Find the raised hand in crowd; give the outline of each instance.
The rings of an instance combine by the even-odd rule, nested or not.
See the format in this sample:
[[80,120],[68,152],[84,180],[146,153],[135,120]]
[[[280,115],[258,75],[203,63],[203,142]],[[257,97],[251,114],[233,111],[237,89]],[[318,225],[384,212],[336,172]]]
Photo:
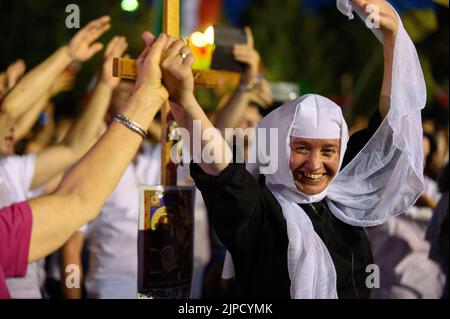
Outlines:
[[380,15],[377,17],[373,16],[374,20],[379,22],[381,31],[383,35],[385,41],[394,41],[398,30],[398,17],[391,5],[385,0],[353,0],[354,5],[358,8],[363,12],[371,12],[371,10],[368,10],[368,6],[375,6],[379,8],[371,13],[372,14]]
[[121,57],[125,52],[128,47],[128,44],[126,38],[122,36],[116,36],[109,42],[105,50],[103,57],[103,65],[100,80],[112,89],[114,89],[118,86],[120,82],[120,78],[114,77],[113,78],[112,73],[113,57]]
[[271,89],[269,83],[261,77],[260,72],[261,56],[254,47],[253,35],[250,28],[246,27],[245,29],[247,36],[248,44],[236,44],[233,48],[233,55],[235,60],[246,65],[245,70],[241,75],[240,83],[231,96],[225,96],[226,101],[217,113],[214,120],[215,126],[224,133],[225,128],[235,128],[239,126],[244,116],[246,110],[250,103],[256,104],[264,108],[271,107],[273,100]]
[[51,86],[54,81],[71,62],[78,61],[85,62],[104,47],[99,43],[95,42],[100,36],[110,28],[110,18],[106,16],[93,21],[79,31],[72,39],[69,44],[59,49],[43,62],[24,75],[20,82],[4,97],[0,106],[0,120],[3,124],[0,129],[0,137],[4,136],[10,129],[14,122],[28,110]]
[[24,61],[21,59],[19,59],[10,65],[9,65],[6,71],[0,73],[0,99],[13,87],[14,87],[17,82],[24,73],[26,69],[26,65]]
[[8,67],[6,71],[7,89],[9,90],[14,87],[20,78],[25,73],[26,67],[24,60],[20,59],[19,59],[13,63]]
[[97,84],[82,115],[76,121],[61,144],[53,146],[38,154],[36,160],[36,168],[32,186],[34,187],[46,182],[63,171],[77,160],[91,147],[103,125],[104,118],[110,103],[113,88],[119,83],[112,79],[112,75],[104,72],[109,68],[110,72],[112,68],[112,57],[123,55],[128,46],[124,37],[114,37],[108,44],[104,55],[100,79]]
[[254,41],[252,32],[249,27],[245,27],[245,31],[247,36],[247,44],[234,44],[232,53],[235,60],[242,63],[246,65],[245,71],[241,75],[241,84],[248,88],[252,88],[258,82],[259,70],[261,60],[259,52],[254,48]]
[[104,33],[110,28],[110,17],[104,16],[89,23],[74,36],[71,40],[67,46],[67,51],[72,61],[78,61],[83,62],[88,60],[97,53],[102,50],[103,44],[95,41]]

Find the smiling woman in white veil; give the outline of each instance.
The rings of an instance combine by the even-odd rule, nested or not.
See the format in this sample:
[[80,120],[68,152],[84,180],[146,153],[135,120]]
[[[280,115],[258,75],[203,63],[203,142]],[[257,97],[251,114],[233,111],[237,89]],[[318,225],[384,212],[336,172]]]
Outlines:
[[[202,141],[202,147],[213,145],[222,151],[214,152],[212,161],[191,165],[191,174],[203,195],[213,226],[230,253],[224,272],[236,278],[236,297],[315,298],[369,298],[370,290],[366,283],[366,267],[373,262],[370,245],[362,227],[379,224],[403,212],[416,201],[423,188],[421,109],[425,106],[426,96],[424,79],[416,51],[394,9],[384,0],[338,1],[338,8],[350,17],[354,6],[358,14],[365,12],[368,4],[377,5],[380,13],[380,28],[377,36],[382,40],[385,59],[384,74],[379,107],[367,130],[349,138],[346,123],[339,106],[326,98],[318,95],[306,95],[277,109],[264,118],[257,128],[263,129],[278,128],[278,135],[275,140],[264,134],[256,136],[257,162],[245,165],[232,162],[231,151],[221,136],[211,134],[210,139]],[[177,51],[188,50],[176,41],[169,49],[168,59],[163,66],[164,80],[174,103],[172,110],[179,124],[189,129],[193,139],[192,128],[188,121],[199,120],[203,132],[213,127],[193,96],[193,82],[189,63],[169,63],[179,59]],[[278,145],[277,172],[264,175],[264,168],[271,164],[272,154],[267,154],[271,141]]]

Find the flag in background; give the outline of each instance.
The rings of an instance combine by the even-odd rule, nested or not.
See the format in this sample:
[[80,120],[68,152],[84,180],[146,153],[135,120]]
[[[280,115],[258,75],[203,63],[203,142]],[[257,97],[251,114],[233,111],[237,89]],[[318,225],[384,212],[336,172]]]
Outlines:
[[180,34],[187,35],[192,34],[193,32],[198,30],[203,31],[209,26],[221,23],[225,17],[227,23],[235,26],[239,25],[241,14],[249,7],[250,1],[248,0],[185,0],[181,2],[181,9],[182,33]]
[[184,37],[188,36],[194,32],[197,31],[200,24],[200,18],[199,13],[201,0],[186,0],[180,2],[181,10],[181,15],[180,20],[181,26],[180,35]]
[[[204,29],[210,25],[220,23],[222,15],[223,0],[180,0],[180,36],[188,36],[198,30],[204,31]],[[153,17],[154,24],[151,29],[158,35],[162,30],[163,0],[156,0],[152,1]]]

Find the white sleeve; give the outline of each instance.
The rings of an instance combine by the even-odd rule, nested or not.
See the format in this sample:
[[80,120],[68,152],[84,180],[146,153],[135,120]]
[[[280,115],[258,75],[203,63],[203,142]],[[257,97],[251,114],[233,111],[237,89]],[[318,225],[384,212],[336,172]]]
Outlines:
[[88,224],[86,224],[82,226],[76,231],[79,232],[86,234],[88,229]]
[[28,192],[30,189],[32,180],[34,176],[35,169],[36,155],[32,155],[18,156],[8,156],[1,159],[2,173],[6,175],[6,179],[15,181],[14,185],[15,184],[24,192]]

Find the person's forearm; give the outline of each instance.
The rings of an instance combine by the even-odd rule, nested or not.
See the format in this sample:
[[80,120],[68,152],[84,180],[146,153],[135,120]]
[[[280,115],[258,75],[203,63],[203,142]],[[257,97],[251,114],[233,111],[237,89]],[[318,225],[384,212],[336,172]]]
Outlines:
[[[109,195],[120,178],[123,172],[131,160],[135,155],[139,147],[142,142],[142,138],[136,133],[119,123],[114,121],[104,135],[86,155],[82,159],[78,164],[73,167],[65,177],[58,188],[57,193],[66,194],[80,198],[89,211],[91,216],[101,209],[103,203]],[[142,127],[148,127],[151,121],[154,117],[158,109],[157,105],[146,105],[152,102],[141,96],[134,96],[126,108],[123,113],[124,116],[136,122]],[[81,176],[89,172],[89,178],[80,179],[77,177]]]
[[[86,155],[66,174],[56,192],[52,195],[33,199],[29,201],[33,214],[33,224],[29,257],[30,261],[36,260],[45,256],[60,247],[71,235],[75,231],[88,222],[96,217],[104,202],[113,190],[128,165],[135,155],[142,142],[141,136],[119,123],[113,122],[106,132]],[[143,127],[148,127],[161,105],[161,101],[155,98],[151,99],[136,92],[124,110],[123,114]]]
[[26,112],[29,107],[46,91],[50,88],[57,76],[73,61],[69,54],[67,47],[62,47],[42,63],[24,75],[24,76],[19,82],[7,95],[1,105],[2,110],[10,115],[13,119],[17,119]]
[[15,142],[19,141],[27,135],[32,128],[36,122],[38,120],[39,116],[48,104],[50,97],[50,93],[47,91],[35,102],[33,106],[22,115],[18,120],[16,124],[15,135]]
[[13,125],[14,121],[9,115],[10,114],[5,113],[0,110],[0,140],[2,140],[7,136],[10,131],[11,126]]
[[217,112],[214,121],[215,126],[224,134],[225,128],[234,128],[238,126],[241,120],[244,115],[246,108],[250,100],[250,93],[239,89],[236,89],[223,108]]
[[[37,133],[27,146],[26,150],[28,154],[33,153],[31,154],[36,154],[40,152],[50,145],[51,145],[54,137],[55,128],[55,124],[53,110],[53,105],[49,104],[45,111],[48,117],[48,122],[43,126],[42,130]],[[34,146],[34,151],[32,150]]]
[[[185,111],[187,123],[185,128],[188,129],[190,136],[191,153],[195,161],[196,158],[193,152],[201,152],[196,156],[201,158],[200,166],[206,173],[218,176],[229,164],[232,160],[232,153],[228,145],[222,135],[215,128],[198,103],[193,95],[182,103]],[[198,141],[194,141],[194,137],[197,137],[194,133],[195,128],[193,125],[195,120],[200,122],[200,136],[198,136],[201,140],[201,150],[196,150],[192,147],[200,142]],[[212,146],[215,151],[211,154],[212,158],[211,163],[207,163],[203,157],[203,149],[207,144],[209,148]],[[210,131],[211,135],[207,138],[203,135],[206,130]]]
[[[77,231],[68,240],[61,249],[60,262],[61,286],[63,297],[65,299],[82,299],[82,286],[84,275],[81,257],[84,241],[84,233]],[[74,276],[74,271],[76,271],[80,276]]]
[[99,81],[87,105],[85,110],[68,133],[63,143],[71,149],[76,157],[83,155],[92,144],[99,131],[104,120],[105,115],[110,103],[113,89],[101,81]]
[[61,144],[50,147],[38,154],[36,158],[35,172],[32,181],[32,188],[37,187],[46,182],[57,174],[65,170],[82,156],[93,144],[102,126],[106,112],[110,102],[112,90],[109,86],[100,81],[97,85],[89,102],[84,112],[71,129]]
[[379,108],[380,114],[382,119],[384,119],[388,112],[390,107],[391,99],[392,80],[393,62],[394,54],[395,38],[385,38],[383,49],[384,55],[384,66],[383,81],[380,96]]
[[7,91],[7,87],[6,74],[5,72],[0,72],[0,100],[5,92]]
[[90,100],[85,110],[81,116],[72,127],[62,143],[48,148],[38,154],[36,158],[35,170],[31,185],[32,189],[39,186],[66,169],[80,158],[92,145],[101,128],[107,108],[108,108],[112,92],[111,88],[100,81],[96,87]]
[[[83,296],[82,291],[82,287],[67,287],[66,283],[65,282],[69,275],[72,275],[69,273],[64,273],[64,276],[61,276],[62,280],[61,281],[62,288],[61,286],[62,294],[64,299],[82,299]],[[73,265],[80,265],[80,274],[79,278],[80,284],[83,283],[84,279],[82,267],[81,262],[80,264],[76,264],[72,262]]]

